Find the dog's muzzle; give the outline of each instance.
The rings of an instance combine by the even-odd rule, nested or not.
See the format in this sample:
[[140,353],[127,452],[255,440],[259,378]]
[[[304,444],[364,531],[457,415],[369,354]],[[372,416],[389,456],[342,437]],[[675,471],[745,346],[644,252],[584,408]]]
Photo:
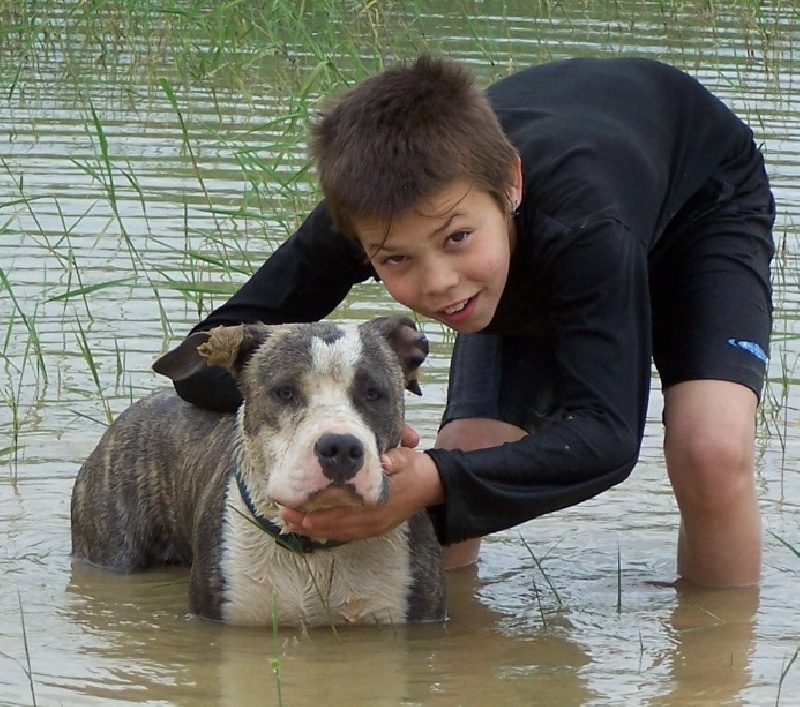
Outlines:
[[353,434],[326,433],[319,438],[314,446],[314,451],[324,475],[334,483],[340,484],[354,477],[364,464],[365,449],[362,442]]

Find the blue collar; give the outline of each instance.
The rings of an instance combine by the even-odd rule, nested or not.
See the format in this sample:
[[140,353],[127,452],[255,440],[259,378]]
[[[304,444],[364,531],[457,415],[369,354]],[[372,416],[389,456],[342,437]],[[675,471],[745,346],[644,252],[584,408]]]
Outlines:
[[276,524],[258,512],[253,503],[247,486],[241,474],[238,464],[234,460],[232,466],[239,491],[247,509],[253,517],[254,523],[262,530],[274,539],[276,543],[288,550],[299,553],[310,553],[322,549],[331,549],[346,544],[346,541],[329,540],[323,541],[317,541],[309,537],[293,533],[286,533]]

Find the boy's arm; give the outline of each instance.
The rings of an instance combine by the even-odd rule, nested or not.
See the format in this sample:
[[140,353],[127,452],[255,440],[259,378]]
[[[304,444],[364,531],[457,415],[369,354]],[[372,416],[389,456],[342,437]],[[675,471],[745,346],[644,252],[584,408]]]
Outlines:
[[452,543],[510,527],[552,511],[577,504],[624,480],[636,463],[645,419],[651,371],[650,321],[646,250],[625,226],[608,217],[574,233],[559,233],[538,255],[536,266],[547,292],[547,307],[555,329],[561,411],[542,429],[522,440],[495,448],[472,451],[431,449],[426,451],[437,465],[446,502],[430,510],[441,542]]
[[[334,230],[326,205],[323,201],[312,212],[297,231],[272,254],[252,277],[226,302],[193,328],[192,332],[206,330],[222,325],[258,322],[269,324],[303,321],[314,321],[324,318],[343,300],[353,284],[368,279],[373,272],[361,249],[344,235]],[[214,366],[175,384],[175,389],[183,399],[204,408],[224,412],[235,411],[242,400],[232,376],[220,367]]]

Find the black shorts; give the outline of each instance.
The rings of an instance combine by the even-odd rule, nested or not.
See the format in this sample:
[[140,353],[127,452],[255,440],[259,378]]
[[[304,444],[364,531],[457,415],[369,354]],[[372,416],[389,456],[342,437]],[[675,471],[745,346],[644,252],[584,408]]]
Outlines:
[[[730,381],[745,385],[760,395],[764,383],[772,322],[772,295],[769,266],[774,252],[772,229],[775,209],[761,155],[753,146],[753,152],[727,162],[672,220],[652,253],[649,269],[653,359],[664,388],[689,380],[713,379]],[[458,336],[453,349],[446,407],[441,424],[460,418],[486,418],[502,420],[533,433],[559,405],[552,342],[545,338],[478,333]]]

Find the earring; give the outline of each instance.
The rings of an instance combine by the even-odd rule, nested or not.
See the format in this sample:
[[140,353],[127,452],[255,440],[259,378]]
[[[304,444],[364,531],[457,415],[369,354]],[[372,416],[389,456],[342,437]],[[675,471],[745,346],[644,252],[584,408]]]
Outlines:
[[519,202],[516,198],[514,200],[510,202],[511,208],[511,216],[512,218],[516,218],[519,214]]

